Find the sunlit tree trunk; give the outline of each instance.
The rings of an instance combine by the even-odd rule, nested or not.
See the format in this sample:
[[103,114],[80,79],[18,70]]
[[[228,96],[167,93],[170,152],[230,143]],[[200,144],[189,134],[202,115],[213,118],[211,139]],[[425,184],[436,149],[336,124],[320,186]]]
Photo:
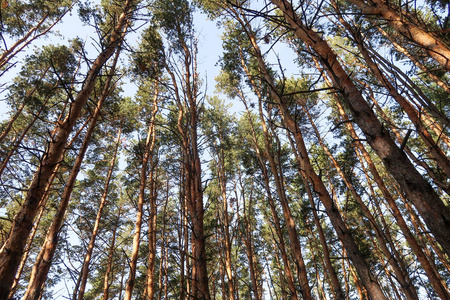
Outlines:
[[[275,88],[275,84],[272,77],[268,71],[256,41],[252,33],[247,33],[249,38],[256,53],[261,75],[265,80],[268,85],[271,98],[280,107],[280,111],[284,122],[288,129],[293,132],[295,140],[301,161],[301,167],[306,173],[308,178],[315,187],[318,195],[325,207],[328,215],[335,229],[338,236],[341,240],[346,248],[348,254],[359,274],[363,283],[368,290],[371,296],[377,299],[386,299],[381,289],[379,284],[371,270],[363,255],[360,251],[335,205],[321,179],[315,172],[310,162],[308,152],[304,143],[302,134],[298,126],[292,118],[284,102]],[[244,28],[249,25],[242,24]]]
[[[259,300],[261,299],[258,284],[256,270],[256,255],[254,251],[253,238],[251,223],[251,219],[253,203],[253,181],[252,184],[252,188],[249,196],[248,203],[246,203],[246,198],[245,194],[242,194],[243,204],[243,215],[245,230],[245,234],[243,237],[243,241],[245,245],[249,268],[252,285],[252,290],[253,298],[251,299]],[[244,191],[244,187],[242,183],[242,175],[240,171],[238,179],[241,192]],[[236,189],[236,198],[238,197],[238,193]]]
[[[129,264],[130,268],[125,290],[124,300],[130,300],[132,297],[132,293],[135,283],[138,256],[141,236],[143,216],[143,207],[145,199],[145,192],[147,180],[147,167],[150,159],[152,159],[156,140],[155,125],[155,119],[158,112],[159,88],[158,81],[155,81],[155,87],[154,91],[151,117],[148,128],[146,140],[142,156],[142,163],[140,173],[140,181],[135,226],[135,230],[133,238],[133,248]],[[153,274],[151,274],[152,278]]]
[[387,264],[391,265],[407,299],[418,299],[417,293],[413,284],[410,279],[408,280],[402,269],[400,267],[396,259],[388,248],[388,243],[385,238],[385,234],[372,213],[361,198],[351,181],[351,179],[347,177],[327,146],[325,145],[315,124],[308,110],[304,106],[303,109],[309,120],[313,128],[320,145],[328,156],[339,175],[364,213],[365,217],[367,217],[371,226],[374,231],[378,241],[378,245],[387,260]]
[[[364,43],[363,36],[358,32],[339,15],[339,20],[352,36],[357,45],[359,50],[368,66],[378,80],[380,84],[384,85],[393,99],[395,99],[414,125],[417,132],[426,146],[428,151],[447,176],[450,177],[450,161],[437,144],[435,143],[433,138],[424,125],[417,111],[397,90],[391,82],[373,60],[370,55],[367,49],[368,45]],[[338,15],[340,12],[335,5]]]
[[[260,119],[264,133],[265,151],[265,157],[267,157],[274,179],[278,196],[280,201],[288,231],[289,239],[291,243],[292,253],[297,272],[298,279],[300,283],[302,295],[303,299],[311,299],[311,292],[308,281],[305,264],[301,252],[301,248],[295,223],[287,200],[283,182],[282,181],[282,171],[277,164],[271,149],[269,138],[269,133],[264,118],[262,110],[262,105],[260,100],[259,105]],[[257,86],[253,88],[257,91]]]
[[253,147],[257,155],[263,177],[264,185],[267,194],[267,198],[272,215],[273,220],[273,224],[275,227],[275,231],[278,238],[278,243],[283,263],[284,270],[287,283],[290,291],[289,294],[292,299],[299,299],[296,290],[296,288],[286,249],[282,229],[281,230],[280,220],[275,205],[270,187],[268,171],[264,161],[263,154],[259,148],[254,127],[253,122],[251,118],[249,110],[244,98],[242,97],[241,99],[246,107],[247,114],[251,127],[252,133]]
[[119,226],[118,227],[119,220],[121,216],[121,211],[122,207],[119,207],[118,211],[118,215],[116,220],[116,224],[114,226],[110,244],[109,249],[108,259],[106,272],[105,273],[103,283],[103,294],[102,299],[105,300],[109,299],[109,289],[111,284],[110,282],[110,278],[111,276],[112,278],[113,262],[116,246],[115,244],[117,231]]
[[[329,247],[319,218],[314,200],[313,194],[303,171],[299,167],[298,172],[301,177],[305,187],[310,205],[312,209],[313,217],[315,225],[319,235],[319,239],[322,247],[324,261],[327,272],[331,279],[331,284],[334,298],[338,300],[345,300],[345,295],[343,291],[335,269],[332,264],[331,259]],[[290,133],[288,133],[288,137],[290,141],[293,152],[296,158],[298,164],[300,167],[300,158],[296,150]]]
[[[369,105],[340,64],[336,55],[325,40],[320,37],[316,32],[304,26],[294,11],[290,3],[284,0],[271,0],[283,13],[285,19],[294,31],[297,37],[310,46],[316,53],[336,88],[340,90],[348,107],[352,112],[355,121],[364,133],[367,141],[381,159],[386,168],[393,176],[424,219],[429,228],[444,249],[450,254],[450,209],[445,205],[431,186],[414,167],[403,152],[390,137],[388,132],[377,118]],[[377,297],[382,297],[379,293]]]
[[36,172],[29,187],[26,198],[14,219],[11,229],[10,235],[0,253],[0,300],[6,299],[14,279],[28,237],[32,228],[33,222],[36,215],[47,184],[55,166],[58,162],[66,144],[68,137],[80,115],[82,110],[86,103],[94,88],[95,82],[100,70],[116,49],[118,44],[123,36],[123,30],[129,19],[132,8],[132,0],[128,0],[124,5],[124,11],[118,20],[118,22],[111,36],[109,44],[93,63],[90,69],[84,85],[82,89],[71,104],[70,112],[64,121],[57,126],[56,135],[49,145],[41,163]]
[[[62,225],[72,192],[86,152],[98,120],[103,103],[110,92],[110,81],[105,83],[103,91],[93,115],[91,119],[91,122],[84,138],[83,142],[72,169],[63,192],[62,198],[49,230],[48,231],[43,245],[34,265],[27,289],[27,290],[22,300],[38,299],[41,295],[53,258],[57,246],[59,233]],[[115,62],[118,59],[119,51],[117,51]]]
[[[448,46],[434,35],[427,31],[412,23],[400,15],[396,10],[403,10],[398,7],[394,9],[389,6],[385,0],[373,0],[369,2],[362,0],[349,0],[360,8],[363,13],[369,16],[377,15],[382,17],[385,20],[396,30],[401,34],[421,47],[437,62],[446,70],[450,72],[450,50]],[[369,22],[372,19],[368,18]]]
[[[23,36],[12,45],[4,51],[2,53],[0,56],[0,68],[4,68],[12,58],[16,56],[17,54],[34,41],[39,38],[46,35],[47,33],[51,31],[54,26],[59,23],[62,19],[73,7],[78,1],[78,0],[72,2],[72,4],[68,7],[50,24],[44,27],[44,23],[48,20],[49,16],[48,14],[45,14],[34,27],[30,28]],[[3,71],[0,75],[3,75]],[[44,29],[41,31],[39,30]]]
[[92,255],[100,225],[100,221],[102,216],[103,210],[106,204],[110,184],[115,166],[117,153],[120,143],[121,132],[121,128],[119,128],[116,145],[106,179],[104,189],[101,197],[99,206],[96,218],[93,229],[87,249],[86,255],[82,265],[80,277],[81,277],[81,283],[80,288],[78,294],[78,300],[84,299],[84,295],[88,277],[89,271],[89,265]]
[[[23,253],[19,267],[17,272],[8,298],[11,299],[13,298],[16,291],[16,288],[21,276],[27,260],[29,256],[32,244],[36,233],[39,227],[39,224],[46,207],[46,205],[52,186],[53,182],[59,171],[62,163],[61,159],[60,162],[56,165],[45,190],[43,195],[43,199],[40,204],[38,215],[34,221],[33,228],[31,232],[27,242],[28,244]],[[74,135],[67,145],[67,149],[70,149],[81,133],[85,128],[88,123],[89,118],[80,128]],[[60,157],[63,157],[65,152],[64,150]]]
[[364,158],[374,179],[382,193],[397,223],[401,230],[414,253],[417,257],[429,279],[434,288],[443,296],[446,292],[444,286],[443,288],[437,275],[433,270],[428,260],[421,247],[407,225],[394,199],[385,184],[369,154],[361,142],[353,126],[345,112],[344,108],[340,102],[336,100],[336,104],[341,115],[352,138],[357,142],[354,143]]

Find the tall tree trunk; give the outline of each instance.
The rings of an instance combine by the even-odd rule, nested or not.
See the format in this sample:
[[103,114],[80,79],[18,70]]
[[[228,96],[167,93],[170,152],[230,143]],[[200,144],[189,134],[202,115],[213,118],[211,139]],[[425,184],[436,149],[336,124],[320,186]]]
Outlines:
[[109,249],[107,268],[104,276],[103,285],[103,295],[102,299],[105,300],[109,299],[110,278],[112,274],[113,266],[113,262],[116,245],[115,247],[116,236],[118,227],[119,220],[121,216],[121,211],[122,207],[120,205],[119,209],[118,214],[115,225],[114,224],[113,234],[111,239],[111,243]]
[[188,225],[187,223],[186,200],[184,189],[184,173],[183,158],[180,165],[180,169],[179,180],[180,184],[179,189],[179,197],[180,201],[179,206],[179,215],[178,238],[178,244],[180,259],[180,279],[179,283],[180,295],[179,300],[184,300],[186,296],[188,290],[186,276],[185,272],[186,268],[186,265],[189,265],[187,258],[187,246],[188,240],[186,234],[187,229]]
[[278,243],[281,254],[286,280],[290,291],[289,294],[292,299],[299,299],[297,293],[295,284],[286,249],[283,234],[280,223],[280,220],[275,205],[270,187],[268,171],[258,144],[255,131],[253,122],[246,102],[244,97],[240,98],[244,104],[246,108],[248,119],[250,123],[252,133],[253,147],[257,155],[258,161],[263,175],[264,187],[266,191],[270,209],[272,214],[273,219],[273,223],[275,227],[275,231],[278,238]]
[[[450,50],[447,45],[434,35],[409,21],[406,18],[402,17],[403,11],[400,14],[388,5],[386,0],[373,0],[369,3],[363,0],[349,0],[360,8],[363,13],[370,16],[377,15],[381,17],[385,20],[396,30],[401,34],[424,49],[429,55],[447,71],[450,71]],[[396,10],[403,10],[399,6]],[[373,19],[368,18],[370,22]]]
[[433,270],[428,260],[421,247],[407,225],[395,201],[384,182],[369,154],[360,140],[353,126],[349,121],[349,119],[345,112],[344,108],[340,102],[336,101],[339,112],[343,118],[352,138],[356,141],[355,144],[366,162],[378,187],[381,191],[387,203],[390,208],[395,219],[406,239],[428,277],[435,290],[441,295],[443,296],[447,293],[445,287],[441,286],[440,280],[437,275]]
[[[311,299],[311,291],[309,286],[305,264],[301,252],[301,248],[295,223],[288,202],[282,180],[282,171],[275,161],[271,148],[269,138],[269,133],[263,116],[261,98],[259,104],[260,119],[264,133],[265,151],[265,157],[267,157],[274,179],[278,196],[281,204],[287,228],[289,239],[291,243],[292,254],[296,268],[298,279],[300,283],[302,295],[303,299]],[[257,90],[256,86],[253,90]],[[276,141],[277,137],[275,137]]]
[[[154,298],[155,290],[155,267],[157,250],[156,248],[157,242],[156,244],[157,220],[157,202],[156,204],[157,196],[157,162],[153,161],[151,157],[150,162],[151,168],[149,177],[150,191],[149,195],[150,209],[150,214],[148,222],[149,224],[148,234],[149,238],[149,252],[148,257],[147,276],[146,274],[147,281],[144,294],[144,299],[152,300]],[[161,254],[161,261],[163,258]],[[160,274],[162,271],[160,268]]]
[[68,137],[80,115],[82,110],[86,103],[94,88],[96,78],[100,70],[116,49],[124,34],[123,30],[129,19],[132,9],[133,0],[127,0],[124,5],[124,11],[121,15],[115,28],[111,36],[109,45],[97,58],[93,63],[84,84],[83,88],[71,104],[71,109],[65,120],[61,124],[57,125],[57,135],[50,143],[41,163],[36,172],[29,187],[26,198],[19,211],[14,218],[9,237],[0,253],[0,300],[6,299],[12,284],[28,237],[32,228],[33,222],[46,187],[55,166],[58,162],[66,144]]
[[[395,256],[394,257],[388,247],[388,243],[385,238],[385,232],[379,225],[372,213],[361,198],[351,181],[344,172],[328,148],[323,141],[317,128],[308,110],[304,106],[303,109],[309,120],[313,128],[320,145],[331,161],[336,170],[353,197],[361,208],[368,220],[376,235],[379,247],[387,260],[387,264],[391,265],[406,297],[408,299],[419,299],[415,288],[411,280],[406,279],[406,275],[400,267]],[[395,247],[395,244],[390,246]]]
[[[280,200],[288,231],[289,238],[292,244],[294,261],[296,268],[298,278],[300,283],[302,295],[304,299],[311,299],[311,293],[308,281],[306,269],[301,252],[301,247],[298,239],[298,235],[295,226],[295,221],[294,221],[287,201],[283,183],[280,178],[278,168],[272,153],[271,153],[267,127],[266,127],[262,110],[262,97],[258,87],[242,59],[241,57],[241,64],[254,91],[259,99],[259,104],[260,120],[263,128],[264,136],[265,151],[262,155],[267,158],[274,177],[278,196]],[[248,107],[242,94],[241,99],[246,107],[249,121],[252,125],[252,134],[256,149],[257,147],[256,136],[253,128],[253,124],[249,114]],[[266,168],[261,156],[259,158],[261,168]],[[270,190],[268,180],[267,177],[266,190],[268,194]],[[292,292],[293,287],[288,276],[287,280]],[[267,174],[267,170],[263,171],[264,181]],[[281,240],[281,229],[278,233]],[[236,18],[239,18],[239,14],[235,13]],[[260,156],[259,149],[257,150],[258,156]],[[286,267],[287,263],[288,262],[284,261]],[[283,258],[283,250],[282,253]]]
[[433,138],[424,125],[417,111],[397,90],[388,78],[383,73],[376,63],[374,62],[367,49],[368,45],[364,43],[363,36],[358,32],[349,24],[343,19],[337,6],[336,3],[333,3],[336,10],[339,16],[339,20],[351,35],[356,43],[359,50],[363,56],[365,61],[372,72],[381,84],[385,86],[392,98],[396,100],[406,114],[414,125],[417,132],[426,146],[428,151],[435,160],[439,166],[448,177],[450,177],[450,161],[438,145],[435,143]]
[[285,0],[271,0],[283,13],[284,17],[293,30],[297,37],[306,43],[315,51],[324,67],[329,74],[335,87],[340,90],[348,107],[352,111],[355,121],[364,133],[367,141],[381,159],[386,168],[393,176],[424,219],[429,229],[450,256],[450,209],[445,205],[431,186],[414,167],[400,148],[396,145],[361,94],[342,67],[339,62],[336,55],[325,40],[320,37],[316,32],[306,27],[297,16],[289,2]]
[[118,150],[120,144],[121,132],[121,128],[119,128],[116,145],[115,148],[106,179],[97,214],[93,229],[87,249],[86,255],[82,265],[81,272],[81,283],[80,288],[78,294],[78,300],[84,299],[84,295],[89,271],[89,266],[96,240],[100,225],[100,221],[102,216],[103,210],[106,204],[110,184],[115,166],[116,158]]
[[[20,264],[13,283],[8,299],[12,299],[16,291],[16,288],[21,276],[27,260],[29,255],[34,238],[38,228],[42,216],[45,210],[45,208],[53,182],[59,171],[62,163],[62,158],[59,163],[55,167],[53,172],[49,180],[46,188],[43,195],[43,200],[40,202],[38,215],[33,225],[33,228],[28,239],[28,244],[23,253]],[[74,135],[67,145],[67,149],[70,149],[88,123],[86,121]],[[67,151],[63,151],[60,158],[64,157],[64,153]],[[87,121],[91,119],[89,117]]]
[[[275,84],[266,66],[254,36],[252,32],[247,31],[248,36],[256,53],[257,58],[261,74],[268,85],[271,98],[279,107],[284,122],[289,130],[293,132],[301,160],[301,167],[306,173],[308,178],[313,185],[326,209],[328,215],[335,229],[338,236],[344,244],[348,254],[359,274],[363,283],[369,292],[372,298],[377,299],[386,299],[381,289],[379,284],[371,270],[363,255],[359,249],[335,205],[321,179],[315,172],[310,162],[308,152],[304,143],[302,134],[300,129],[291,116],[283,100],[275,88]],[[242,25],[246,29],[249,25],[243,22]],[[283,12],[284,6],[281,6]],[[278,2],[277,0],[272,1]]]
[[[243,205],[243,214],[245,230],[245,233],[243,237],[243,241],[245,245],[249,268],[252,285],[252,299],[259,300],[261,299],[259,290],[258,286],[256,270],[256,254],[254,251],[252,230],[250,217],[252,214],[251,209],[253,206],[253,181],[251,187],[249,199],[247,204],[245,200],[246,198],[244,193],[242,193]],[[240,190],[244,192],[244,187],[242,183],[242,176],[239,170],[238,181],[239,179]],[[236,187],[235,195],[236,193],[236,200],[238,197],[238,192]]]
[[155,125],[155,119],[158,111],[159,85],[158,87],[159,82],[155,79],[155,87],[153,99],[153,104],[151,117],[149,126],[148,128],[146,140],[142,156],[142,163],[140,173],[140,181],[135,226],[135,230],[133,240],[133,248],[129,264],[130,268],[125,291],[124,300],[130,300],[132,297],[132,292],[134,287],[139,249],[140,243],[143,214],[143,207],[145,199],[145,191],[147,179],[147,168],[149,160],[152,158],[156,140]]
[[[57,211],[54,217],[51,225],[48,231],[43,245],[34,265],[27,289],[27,290],[22,300],[37,300],[41,295],[53,258],[57,246],[59,234],[69,202],[72,192],[86,152],[99,117],[103,103],[110,92],[110,81],[105,83],[103,91],[93,115],[91,119],[91,123],[87,131],[80,149],[68,179]],[[118,59],[119,52],[118,50],[114,61]]]
[[[316,207],[314,200],[313,194],[306,178],[306,174],[299,168],[298,169],[299,174],[305,184],[304,184],[307,194],[310,206],[313,213],[313,218],[319,235],[319,239],[322,247],[324,262],[325,260],[325,266],[328,274],[331,278],[331,283],[334,296],[336,300],[345,300],[345,295],[342,289],[341,284],[339,280],[336,272],[332,264],[331,259],[330,252],[321,223],[320,222]],[[299,167],[300,166],[300,158],[296,149],[293,141],[291,137],[290,133],[288,133],[288,137],[291,144],[291,147],[296,158]]]
[[218,177],[221,196],[222,200],[223,222],[222,226],[224,227],[224,237],[223,241],[225,252],[225,271],[227,276],[228,286],[228,300],[235,300],[234,279],[232,268],[232,252],[231,247],[230,224],[230,217],[228,213],[227,181],[225,171],[225,155],[223,147],[223,139],[222,130],[218,124],[218,136],[220,145],[214,144],[216,156],[215,158],[218,171]]

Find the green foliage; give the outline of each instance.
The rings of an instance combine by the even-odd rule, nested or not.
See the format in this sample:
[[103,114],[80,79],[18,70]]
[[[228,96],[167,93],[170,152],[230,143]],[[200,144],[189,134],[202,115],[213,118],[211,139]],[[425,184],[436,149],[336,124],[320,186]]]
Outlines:
[[56,1],[46,0],[37,0],[33,1],[23,0],[1,0],[1,34],[5,33],[11,36],[22,36],[35,26],[42,20],[44,20],[43,24],[38,28],[40,32],[44,31],[52,22],[63,14],[70,6],[72,2],[71,0]]
[[161,0],[154,0],[151,5],[152,19],[164,33],[170,44],[171,49],[176,53],[179,53],[183,51],[183,47],[186,47],[185,42],[194,38],[193,25],[193,17],[194,7],[188,0],[173,0],[169,1]]
[[138,77],[151,78],[159,78],[165,66],[165,59],[164,47],[162,39],[158,31],[156,26],[150,25],[143,33],[141,38],[141,42],[138,49],[132,54],[132,70],[133,74]]

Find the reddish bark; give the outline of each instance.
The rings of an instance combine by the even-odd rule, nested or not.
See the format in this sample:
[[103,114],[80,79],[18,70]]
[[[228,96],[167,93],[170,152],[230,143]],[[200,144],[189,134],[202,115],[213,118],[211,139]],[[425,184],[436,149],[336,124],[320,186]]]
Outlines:
[[46,187],[55,166],[59,161],[61,154],[64,150],[68,137],[80,115],[82,110],[86,103],[94,88],[95,82],[101,68],[114,52],[123,35],[123,29],[127,23],[131,14],[132,0],[128,0],[124,6],[124,11],[120,17],[116,26],[111,36],[109,45],[97,58],[93,63],[88,73],[84,86],[72,103],[70,111],[65,120],[57,126],[55,138],[51,141],[42,161],[33,178],[22,206],[14,218],[10,235],[0,253],[0,300],[6,299],[12,284],[28,237],[32,228],[33,222]]

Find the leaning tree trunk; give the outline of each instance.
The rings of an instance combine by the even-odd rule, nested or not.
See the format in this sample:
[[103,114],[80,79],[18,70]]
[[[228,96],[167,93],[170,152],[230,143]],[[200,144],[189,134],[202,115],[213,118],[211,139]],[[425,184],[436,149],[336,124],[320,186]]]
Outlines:
[[[386,234],[379,225],[375,218],[375,217],[361,198],[351,180],[344,172],[331,152],[322,139],[319,132],[308,110],[304,106],[303,109],[311,124],[320,145],[331,161],[337,172],[342,179],[345,185],[364,213],[365,217],[369,220],[369,223],[375,233],[377,238],[379,247],[387,260],[386,265],[391,265],[398,281],[407,299],[413,300],[418,299],[418,296],[415,287],[412,282],[403,271],[398,262],[396,257],[392,254],[388,247],[389,245],[385,237]],[[390,245],[394,248],[396,245]]]
[[[271,169],[280,203],[282,208],[290,242],[291,242],[292,254],[298,277],[300,284],[302,296],[305,300],[311,299],[311,290],[309,285],[305,263],[301,252],[301,248],[296,227],[295,222],[290,209],[286,195],[282,178],[282,171],[280,167],[275,161],[274,155],[271,150],[271,144],[269,140],[269,133],[264,118],[262,110],[262,104],[259,100],[259,107],[260,119],[264,134],[265,154],[268,160]],[[255,86],[254,90],[258,90]]]
[[259,148],[257,140],[256,133],[252,119],[245,99],[242,94],[241,100],[244,104],[246,108],[246,111],[250,124],[254,149],[259,162],[264,184],[265,189],[267,194],[267,198],[272,215],[276,234],[279,239],[278,243],[282,258],[286,280],[290,291],[289,295],[293,300],[299,299],[296,289],[294,279],[290,265],[285,244],[279,216],[275,206],[275,203],[272,196],[272,192],[270,188],[269,176],[267,168],[263,157],[264,155]]
[[450,178],[450,161],[435,141],[424,125],[419,114],[416,110],[395,87],[374,61],[370,55],[367,47],[369,47],[364,41],[362,34],[356,30],[348,23],[343,19],[335,3],[334,2],[335,9],[339,16],[339,20],[342,24],[352,36],[367,65],[378,80],[380,84],[384,85],[392,98],[396,100],[403,110],[408,116],[411,121],[415,126],[417,132],[426,146],[429,153],[436,161],[438,166],[442,169],[446,176]]
[[[310,187],[306,178],[305,172],[298,167],[298,172],[302,180],[305,184],[305,187],[309,202],[313,215],[314,222],[316,226],[319,236],[319,240],[322,246],[323,256],[325,268],[329,275],[331,280],[332,290],[333,295],[336,300],[345,300],[345,295],[343,291],[335,269],[334,268],[331,261],[330,250],[326,240],[324,232],[321,224],[319,218],[314,200],[313,194]],[[300,158],[296,149],[290,133],[288,133],[288,138],[290,142],[294,155],[299,167],[300,165]]]
[[[386,299],[376,278],[354,240],[340,213],[336,208],[334,203],[329,194],[321,179],[316,173],[310,162],[308,153],[300,129],[290,114],[283,99],[280,96],[275,87],[275,84],[266,66],[254,36],[253,32],[246,32],[249,38],[255,51],[261,74],[268,86],[271,97],[280,108],[280,112],[288,129],[293,132],[301,160],[301,168],[305,170],[307,177],[315,187],[319,197],[324,205],[331,222],[338,236],[343,243],[349,256],[358,272],[364,285],[373,299]],[[248,24],[241,20],[243,28],[248,28]]]
[[33,178],[24,201],[19,211],[14,218],[9,237],[0,253],[0,300],[6,299],[12,284],[28,237],[32,228],[37,211],[49,179],[55,166],[58,162],[66,144],[68,137],[80,115],[82,110],[86,103],[94,88],[96,79],[102,67],[114,52],[123,35],[123,30],[129,19],[132,9],[133,0],[127,0],[124,5],[124,11],[121,15],[115,28],[111,36],[109,45],[97,58],[92,65],[82,89],[72,103],[70,112],[64,121],[57,126],[57,135],[50,143],[41,163],[36,172]]
[[[50,269],[57,246],[59,234],[75,183],[77,177],[82,163],[100,114],[101,108],[110,91],[109,86],[110,82],[105,85],[102,94],[97,104],[97,106],[91,119],[91,123],[86,133],[80,150],[73,166],[62,195],[60,203],[49,230],[48,231],[43,245],[34,265],[26,292],[22,300],[36,300],[40,298],[49,270]],[[117,53],[115,61],[118,57],[118,53]]]
[[450,257],[450,210],[442,201],[432,187],[415,168],[401,149],[397,146],[361,94],[339,62],[336,55],[327,42],[314,31],[306,27],[297,16],[289,2],[285,0],[271,0],[283,13],[284,17],[293,30],[296,36],[312,48],[319,57],[325,69],[329,74],[336,88],[340,90],[348,107],[352,112],[355,121],[364,133],[367,141],[381,159],[386,168],[393,176],[424,219],[431,231]]
[[429,261],[415,237],[410,230],[399,209],[393,197],[390,193],[369,154],[360,140],[353,126],[349,121],[349,119],[345,112],[344,108],[340,102],[336,101],[339,112],[346,123],[346,126],[350,133],[350,136],[356,141],[355,146],[360,152],[367,164],[375,182],[382,193],[395,219],[405,238],[421,265],[429,279],[431,284],[441,297],[448,293],[443,285],[442,287],[438,274],[436,274],[431,266]]

